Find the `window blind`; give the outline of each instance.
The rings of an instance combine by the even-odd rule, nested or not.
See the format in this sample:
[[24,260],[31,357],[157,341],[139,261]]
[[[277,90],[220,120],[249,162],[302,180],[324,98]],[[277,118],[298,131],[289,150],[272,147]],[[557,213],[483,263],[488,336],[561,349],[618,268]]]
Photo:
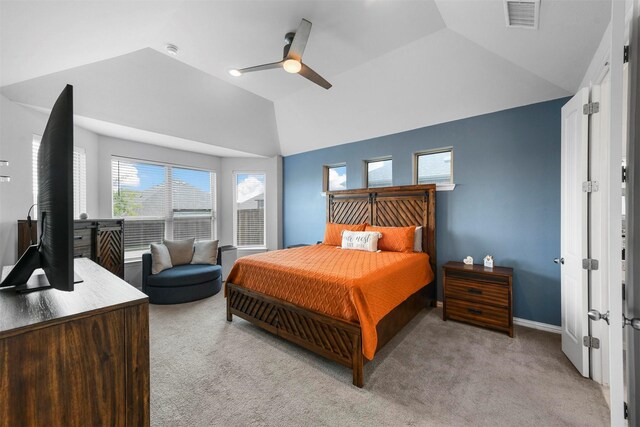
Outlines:
[[174,240],[193,238],[200,241],[215,238],[215,173],[211,171],[198,170],[128,159],[112,158],[113,202],[113,217],[125,217],[125,252],[147,250],[150,243],[161,243],[164,238]]
[[[73,152],[73,182],[74,218],[79,218],[80,214],[87,212],[86,199],[86,153],[84,149],[79,147],[74,147]],[[38,193],[38,154],[41,141],[41,136],[34,136],[32,142],[32,185],[33,203],[37,203]],[[37,217],[37,209],[34,209],[34,218]]]
[[262,173],[236,173],[235,179],[234,222],[234,235],[235,245],[240,247],[255,246],[265,246],[265,211],[264,207],[265,197],[265,175]]
[[184,239],[193,237],[197,240],[212,239],[214,218],[213,211],[214,201],[212,188],[215,188],[215,174],[206,171],[172,167],[172,181],[173,231],[174,239]]
[[81,213],[87,213],[86,200],[86,154],[85,149],[74,147],[73,158],[73,170],[74,204],[74,218],[79,218]]

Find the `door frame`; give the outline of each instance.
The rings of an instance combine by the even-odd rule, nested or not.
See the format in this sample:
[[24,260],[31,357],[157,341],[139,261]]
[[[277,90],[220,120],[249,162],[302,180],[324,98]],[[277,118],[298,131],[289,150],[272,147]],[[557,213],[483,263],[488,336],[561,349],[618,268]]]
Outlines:
[[622,193],[621,176],[623,129],[623,48],[625,43],[627,1],[612,1],[611,14],[610,83],[611,87],[610,120],[609,138],[610,144],[609,150],[608,193],[604,199],[608,207],[610,219],[607,228],[608,239],[606,246],[609,262],[609,267],[606,272],[606,279],[609,284],[609,310],[610,314],[609,341],[610,403],[611,425],[616,426],[626,426],[624,406],[625,399],[624,376],[623,333],[622,258]]
[[[626,299],[624,309],[628,318],[640,317],[640,221],[634,220],[640,210],[640,198],[636,194],[640,187],[640,154],[640,98],[638,80],[640,76],[640,56],[637,51],[640,47],[640,2],[636,1],[632,8],[629,19],[629,45],[631,46],[627,77],[629,100],[628,106],[629,110],[627,136],[627,158],[626,207],[626,272],[625,276],[626,288]],[[638,425],[640,420],[640,333],[629,327],[625,327],[627,350],[627,373],[626,382],[627,386],[626,401],[628,405],[629,425]],[[634,189],[636,193],[634,198]]]
[[[591,116],[589,122],[589,179],[599,183],[599,191],[591,193],[588,207],[589,211],[589,258],[599,259],[599,269],[590,271],[589,284],[589,309],[595,309],[603,313],[609,310],[609,289],[606,274],[609,265],[607,248],[609,213],[607,203],[609,168],[608,155],[610,148],[609,132],[610,122],[609,118],[610,100],[610,65],[606,64],[599,76],[590,89],[590,102],[600,102],[600,112]],[[609,332],[607,323],[590,321],[590,335],[600,340],[600,349],[590,348],[590,377],[595,381],[605,386],[609,386]]]

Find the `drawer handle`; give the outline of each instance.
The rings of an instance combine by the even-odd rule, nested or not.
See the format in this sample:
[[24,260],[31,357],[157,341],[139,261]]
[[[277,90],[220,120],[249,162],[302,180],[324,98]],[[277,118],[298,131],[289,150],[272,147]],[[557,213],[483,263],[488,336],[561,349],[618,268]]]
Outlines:
[[469,293],[477,295],[482,295],[483,293],[483,291],[479,289],[473,288],[468,288],[468,293]]
[[475,309],[471,308],[469,308],[467,309],[469,313],[477,315],[482,315],[482,311],[480,310]]
[[82,240],[83,238],[83,236],[81,235],[75,235],[74,238],[74,240]]

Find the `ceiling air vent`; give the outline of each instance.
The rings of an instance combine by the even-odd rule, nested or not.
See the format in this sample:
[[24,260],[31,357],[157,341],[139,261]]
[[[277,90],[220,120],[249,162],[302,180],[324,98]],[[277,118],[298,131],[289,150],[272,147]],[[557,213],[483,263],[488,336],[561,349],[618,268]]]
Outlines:
[[538,29],[539,18],[540,0],[504,0],[504,6],[506,22],[507,27],[516,28]]

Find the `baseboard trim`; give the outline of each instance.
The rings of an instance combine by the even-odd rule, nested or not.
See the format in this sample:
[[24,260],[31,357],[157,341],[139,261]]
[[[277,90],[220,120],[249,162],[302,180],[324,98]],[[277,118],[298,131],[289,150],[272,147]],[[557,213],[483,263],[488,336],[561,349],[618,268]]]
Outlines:
[[[562,330],[560,326],[553,325],[521,318],[514,317],[513,321],[514,325],[516,325],[530,328],[544,331],[559,334],[561,334]],[[442,301],[437,301],[436,306],[440,308],[444,307]]]
[[514,317],[513,321],[515,325],[517,325],[548,332],[559,334],[561,334],[562,330],[560,326],[553,325],[521,318]]

